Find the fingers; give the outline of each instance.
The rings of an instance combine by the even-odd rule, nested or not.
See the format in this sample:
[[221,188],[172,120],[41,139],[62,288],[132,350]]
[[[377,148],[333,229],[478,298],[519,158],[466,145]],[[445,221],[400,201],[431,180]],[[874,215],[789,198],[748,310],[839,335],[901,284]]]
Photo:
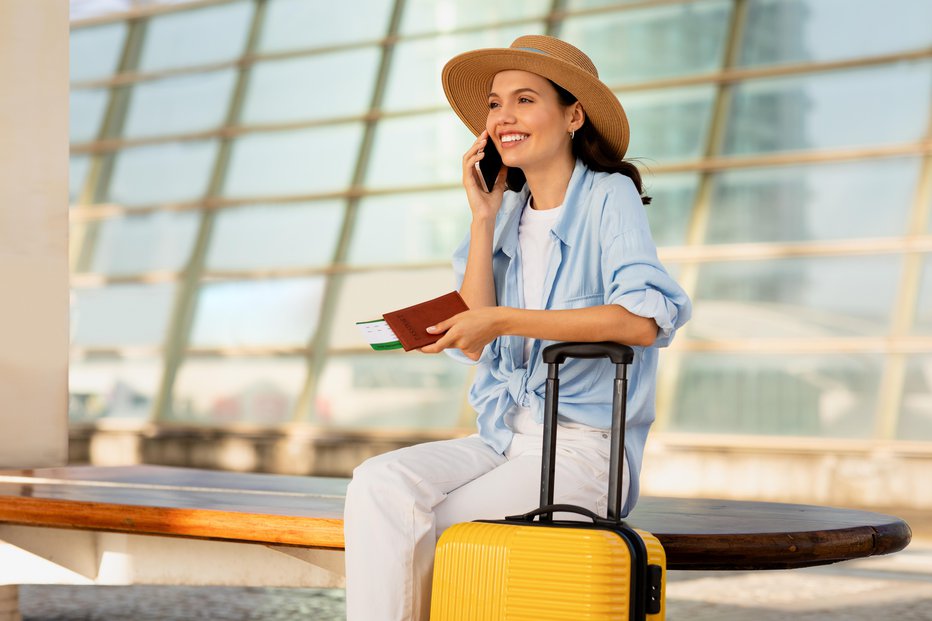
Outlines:
[[484,156],[484,148],[487,143],[487,131],[483,131],[476,139],[474,142],[464,155],[463,160],[464,168],[473,166],[477,162],[481,160]]
[[431,334],[440,334],[444,333],[455,323],[456,315],[454,316],[440,322],[439,322],[433,326],[426,327],[427,332]]
[[482,152],[483,149],[487,143],[487,131],[482,131],[476,138],[473,144],[469,148],[464,156],[464,161],[468,158]]
[[482,351],[481,347],[478,351],[471,351],[467,349],[463,349],[455,346],[457,345],[447,342],[447,338],[446,336],[432,344],[418,349],[418,351],[427,354],[433,354],[440,353],[444,350],[449,348],[460,349],[463,354],[468,358],[476,362],[481,357]]
[[430,354],[442,352],[445,349],[451,346],[450,340],[452,340],[449,335],[445,335],[434,343],[420,348],[421,352]]
[[[438,353],[447,347],[450,340],[450,335],[444,334],[439,340],[432,344],[419,349],[425,353]],[[427,327],[426,330],[429,334],[441,334],[446,333],[452,323],[451,318],[440,322],[436,325]]]

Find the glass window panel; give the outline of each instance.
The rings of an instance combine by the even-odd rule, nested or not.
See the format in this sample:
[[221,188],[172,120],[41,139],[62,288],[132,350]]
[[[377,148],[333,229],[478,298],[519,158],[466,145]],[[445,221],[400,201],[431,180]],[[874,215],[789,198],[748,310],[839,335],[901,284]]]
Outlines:
[[228,196],[284,195],[339,191],[347,189],[351,182],[363,132],[363,124],[353,123],[284,132],[257,133],[244,136],[234,141],[223,193]]
[[97,26],[76,28],[71,31],[69,39],[70,67],[70,79],[74,81],[104,78],[116,73],[128,28],[127,22],[115,22]]
[[386,92],[383,104],[385,110],[419,109],[447,105],[441,82],[442,68],[452,57],[462,52],[491,47],[508,47],[515,38],[525,34],[541,34],[545,31],[542,21],[529,24],[493,29],[400,42],[394,49]]
[[748,4],[748,11],[739,63],[745,65],[829,61],[852,57],[862,57],[900,52],[926,47],[932,44],[932,3],[919,0],[890,0],[886,2],[860,2],[854,11],[850,0],[751,0]]
[[924,135],[927,127],[932,86],[932,61],[898,63],[890,65],[804,76],[765,79],[746,82],[735,86],[724,146],[726,154],[740,154],[788,150],[861,146],[916,141]]
[[632,3],[642,3],[644,0],[567,0],[567,10],[576,10],[609,6],[622,5]]
[[677,246],[686,244],[686,237],[699,181],[699,175],[690,173],[652,176],[646,174],[643,178],[646,194],[652,197],[652,202],[645,207],[654,240],[657,246]]
[[349,254],[349,264],[412,263],[450,260],[453,252],[468,230],[471,218],[464,190],[457,189],[449,191],[370,197],[361,201]]
[[203,198],[206,193],[212,172],[218,145],[217,141],[187,141],[130,148],[117,153],[109,195],[110,201],[129,206],[168,202],[197,200]]
[[901,256],[861,256],[719,263],[701,265],[693,317],[689,325],[691,337],[703,339],[763,338],[817,338],[855,336],[878,336],[886,334],[889,328],[889,318],[900,276]]
[[142,4],[153,5],[153,4],[168,5],[183,4],[199,0],[142,0],[88,0],[70,0],[70,20],[84,19],[96,16],[107,15],[128,11]]
[[128,138],[134,138],[190,132],[213,129],[224,124],[237,75],[234,69],[180,76],[140,83],[133,88],[123,134]]
[[71,332],[73,345],[95,347],[161,346],[169,323],[175,287],[174,283],[151,284],[130,284],[88,289],[73,289],[73,303],[71,317]]
[[751,355],[694,353],[684,355],[674,402],[671,430],[710,433],[819,436],[849,438],[867,438],[872,436],[882,365],[882,357],[860,354],[800,355]]
[[721,69],[732,2],[721,0],[709,0],[638,10],[623,11],[567,18],[561,31],[561,37],[586,52],[594,62],[603,81],[610,85],[716,71]]
[[200,214],[196,212],[158,212],[150,214],[109,219],[100,223],[91,268],[91,272],[110,275],[135,274],[159,270],[180,271],[188,260],[197,236]]
[[312,56],[257,63],[252,67],[242,115],[242,123],[267,123],[296,121],[363,114],[369,110],[381,53],[378,47],[367,47],[346,52],[330,54],[316,54]]
[[318,322],[324,284],[323,277],[213,283],[203,285],[200,291],[191,336],[191,345],[199,347],[282,346],[299,346],[307,344]]
[[932,255],[926,255],[919,287],[919,293],[916,310],[915,326],[914,331],[917,334],[932,336]]
[[[550,10],[551,0],[511,0],[505,3],[498,0],[406,0],[401,27],[401,34],[409,34],[431,32],[446,32],[454,29],[478,26],[523,19],[543,18]],[[496,43],[495,47],[507,47],[513,39]]]
[[932,441],[932,354],[922,354],[907,357],[906,375],[899,419],[898,438],[913,441]]
[[879,237],[905,234],[907,222],[919,174],[920,160],[895,158],[850,163],[785,167],[770,169],[729,171],[715,176],[707,241],[713,243],[792,241],[841,239],[851,237]]
[[631,137],[627,152],[627,157],[643,158],[652,163],[663,163],[667,161],[700,158],[705,151],[712,115],[712,108],[715,90],[712,85],[679,89],[665,89],[649,92],[620,93],[618,96],[626,111],[631,129]]
[[158,359],[101,359],[94,358],[86,360],[72,360],[69,366],[69,419],[71,423],[89,423],[104,419],[150,420],[153,414],[152,408],[160,385],[163,367],[162,361]]
[[94,140],[98,137],[106,110],[109,90],[105,89],[75,89],[70,92],[69,138],[71,142],[84,142]]
[[398,428],[446,428],[458,426],[465,397],[468,366],[457,362],[445,355],[419,355],[378,352],[349,356],[332,356],[328,359],[319,382],[315,406],[316,422],[343,427]]
[[150,71],[228,61],[240,56],[244,51],[255,3],[250,1],[238,1],[199,9],[182,11],[153,17],[148,22],[139,64],[140,71]]
[[91,160],[90,156],[86,155],[72,155],[69,161],[69,199],[72,203],[77,202],[83,189],[89,169]]
[[681,275],[683,271],[683,264],[679,263],[670,262],[664,261],[663,265],[666,270],[673,280],[677,282],[681,282]]
[[283,268],[325,265],[332,260],[345,212],[345,205],[341,200],[324,202],[270,205],[256,205],[223,209],[217,214],[207,258],[208,270],[238,270]]
[[381,38],[387,34],[389,16],[394,2],[390,0],[367,0],[363,9],[357,2],[328,2],[301,0],[271,0],[268,4],[264,18],[258,48],[263,52],[272,52],[303,48],[315,48]]
[[173,389],[170,420],[214,425],[241,422],[264,424],[278,424],[291,422],[297,398],[303,388],[307,376],[306,363],[303,358],[291,357],[233,359],[210,359],[189,356],[180,367]]
[[462,155],[476,139],[455,114],[450,111],[423,116],[395,118],[380,122],[376,129],[371,160],[368,168],[367,187],[409,187],[421,185],[462,182]]
[[381,318],[383,313],[402,308],[448,293],[454,289],[454,276],[451,268],[436,268],[399,271],[380,271],[347,275],[342,281],[335,315],[338,319],[330,331],[330,347],[342,349],[351,348],[369,349],[356,327],[355,322]]

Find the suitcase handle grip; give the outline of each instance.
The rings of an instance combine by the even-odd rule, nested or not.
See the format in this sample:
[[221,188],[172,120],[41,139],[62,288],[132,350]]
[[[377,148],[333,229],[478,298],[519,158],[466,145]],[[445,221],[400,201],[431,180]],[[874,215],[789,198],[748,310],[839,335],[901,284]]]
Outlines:
[[[634,350],[629,346],[613,342],[566,342],[553,344],[543,349],[541,358],[548,366],[543,426],[542,463],[540,494],[540,507],[553,505],[556,458],[557,411],[559,400],[559,366],[568,358],[610,358],[616,366],[616,375],[613,388],[612,421],[607,519],[616,521],[621,519],[621,499],[623,476],[627,389],[627,365],[634,361]],[[540,521],[551,521],[550,512],[542,512]]]
[[506,520],[510,521],[531,522],[538,516],[549,515],[556,512],[564,512],[575,513],[590,518],[595,524],[615,527],[618,523],[601,516],[583,507],[565,504],[550,504],[521,515],[506,516]]
[[609,357],[614,364],[632,364],[634,357],[634,352],[631,347],[613,342],[566,342],[551,345],[545,348],[542,353],[543,361],[548,364],[562,364],[568,358],[598,358]]

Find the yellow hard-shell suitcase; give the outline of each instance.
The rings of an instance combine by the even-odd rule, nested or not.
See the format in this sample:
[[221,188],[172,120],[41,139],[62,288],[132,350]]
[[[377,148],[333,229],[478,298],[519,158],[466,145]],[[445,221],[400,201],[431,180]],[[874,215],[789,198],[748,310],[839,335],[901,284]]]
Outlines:
[[[620,509],[627,383],[626,370],[634,356],[632,348],[614,343],[561,343],[545,348],[542,359],[548,364],[541,484],[541,507],[525,515],[511,516],[501,521],[482,521],[456,524],[445,531],[438,542],[435,559],[430,621],[664,621],[666,555],[658,539],[646,531],[634,530],[619,519]],[[567,357],[589,358],[608,357],[616,364],[608,506],[608,517],[602,518],[581,507],[553,504],[558,393],[558,369]],[[553,520],[553,512],[572,512],[587,517],[589,521]]]

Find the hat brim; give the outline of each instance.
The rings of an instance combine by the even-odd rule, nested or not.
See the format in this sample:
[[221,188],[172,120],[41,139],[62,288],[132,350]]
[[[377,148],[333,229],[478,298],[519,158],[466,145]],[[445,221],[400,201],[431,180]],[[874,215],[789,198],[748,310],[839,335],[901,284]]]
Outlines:
[[476,136],[485,129],[488,112],[488,94],[492,79],[499,72],[509,70],[522,70],[537,74],[552,81],[573,94],[582,105],[588,118],[600,135],[611,147],[619,159],[623,158],[629,142],[629,124],[622,105],[612,91],[596,77],[572,64],[545,54],[513,48],[490,48],[463,53],[450,60],[442,70],[442,82],[445,94],[453,110]]

